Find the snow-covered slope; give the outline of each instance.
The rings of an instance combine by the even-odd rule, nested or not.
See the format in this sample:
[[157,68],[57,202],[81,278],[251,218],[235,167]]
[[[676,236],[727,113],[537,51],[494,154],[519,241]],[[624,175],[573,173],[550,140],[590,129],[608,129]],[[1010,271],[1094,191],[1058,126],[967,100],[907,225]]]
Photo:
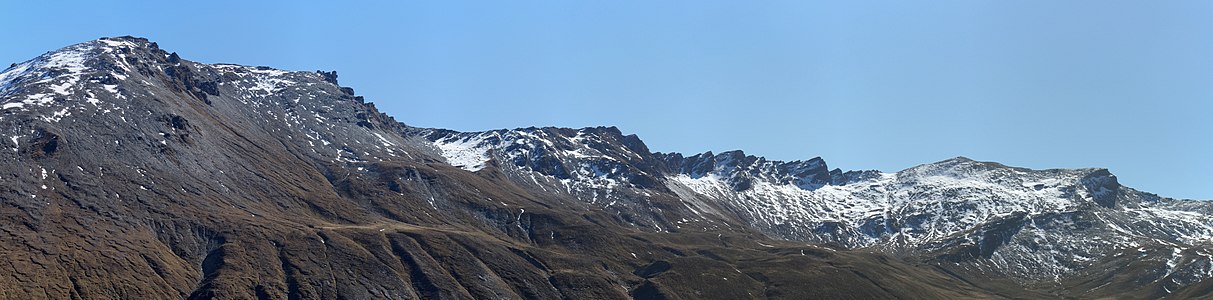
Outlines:
[[[143,137],[138,140],[173,148],[173,141],[185,142],[188,120],[184,113],[204,111],[198,107],[173,108],[181,112],[171,115],[155,115],[151,113],[170,104],[167,98],[182,92],[192,99],[184,104],[205,106],[234,125],[256,127],[267,132],[303,132],[288,136],[288,143],[306,145],[310,154],[337,163],[351,163],[381,159],[408,159],[415,143],[401,136],[404,125],[378,112],[372,104],[366,103],[350,89],[337,86],[335,73],[295,71],[227,64],[204,64],[183,60],[174,53],[164,52],[154,43],[141,38],[118,37],[95,40],[66,47],[13,66],[0,73],[0,99],[4,114],[18,118],[29,116],[42,120],[44,124],[18,124],[4,128],[6,140],[14,150],[36,138],[40,129],[53,131],[86,122],[132,128]],[[145,126],[164,122],[171,126]],[[342,126],[347,123],[357,126]]]
[[[1119,186],[1114,175],[1103,169],[1031,170],[956,158],[894,173],[886,173],[841,185],[830,185],[812,190],[762,181],[745,190],[731,189],[725,180],[713,175],[696,178],[685,174],[674,175],[671,184],[685,186],[696,193],[682,197],[705,197],[728,203],[741,211],[751,224],[781,238],[834,243],[850,248],[871,248],[889,252],[937,255],[951,262],[968,264],[971,268],[1004,273],[1025,279],[1060,278],[1096,264],[1099,259],[1138,250],[1147,245],[1169,247],[1178,252],[1210,241],[1213,236],[1213,219],[1190,206],[1207,207],[1207,203],[1166,199]],[[1181,276],[1210,276],[1209,257],[1201,257],[1189,262],[1194,268]],[[1171,262],[1160,264],[1160,268],[1179,268]]]
[[[588,128],[584,129],[528,128],[471,133],[436,130],[423,131],[450,163],[475,172],[492,165],[541,189],[568,191],[583,201],[610,209],[622,203],[642,204],[653,195],[672,195],[681,205],[665,207],[667,223],[656,217],[636,225],[642,228],[679,228],[688,221],[712,222],[715,217],[734,218],[775,238],[830,244],[922,258],[967,270],[1000,274],[1026,281],[1056,281],[1088,272],[1110,258],[1137,254],[1159,271],[1151,280],[1172,282],[1173,288],[1213,276],[1212,249],[1206,245],[1213,239],[1213,218],[1208,216],[1209,202],[1167,199],[1121,186],[1106,169],[1070,169],[1030,170],[960,157],[892,173],[830,170],[821,158],[792,162],[772,161],[735,151],[718,154],[706,153],[686,157],[676,153],[650,153],[635,136],[624,136],[615,129]],[[630,205],[620,209],[622,214],[646,215],[633,209],[652,210],[652,205]]]

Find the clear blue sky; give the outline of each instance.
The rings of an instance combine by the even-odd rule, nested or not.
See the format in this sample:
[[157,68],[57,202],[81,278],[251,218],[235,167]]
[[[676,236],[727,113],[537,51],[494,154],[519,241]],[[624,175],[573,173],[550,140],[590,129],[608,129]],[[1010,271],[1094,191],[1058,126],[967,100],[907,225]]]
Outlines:
[[1127,185],[1166,196],[1213,200],[1213,21],[1213,1],[981,1],[839,1],[486,1],[482,2],[414,1],[317,3],[242,1],[41,3],[51,1],[13,1],[0,4],[5,35],[0,60],[21,61],[62,46],[104,36],[143,35],[190,60],[272,66],[296,70],[338,70],[343,83],[409,125],[470,130],[549,125],[571,127],[617,124],[624,132],[639,134],[653,150],[691,153],[737,149],[777,159],[790,160],[822,156],[834,167],[891,171],[960,155],[1032,168],[1108,167]]

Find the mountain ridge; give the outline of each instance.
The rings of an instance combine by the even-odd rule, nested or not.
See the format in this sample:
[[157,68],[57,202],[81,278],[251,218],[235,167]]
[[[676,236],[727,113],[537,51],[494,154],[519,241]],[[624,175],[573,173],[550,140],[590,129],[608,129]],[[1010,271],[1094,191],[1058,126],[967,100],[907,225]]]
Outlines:
[[413,127],[400,123],[337,82],[336,72],[283,71],[270,68],[191,62],[141,37],[103,38],[53,51],[0,72],[1,125],[13,151],[1,151],[4,208],[0,210],[0,253],[10,253],[10,276],[0,278],[5,298],[225,298],[680,298],[707,295],[722,298],[1012,298],[1121,296],[1135,298],[1200,296],[1213,274],[1213,222],[1207,202],[1173,200],[1123,187],[1106,168],[1033,170],[958,157],[894,172],[831,170],[821,158],[780,162],[736,151],[690,154],[652,152],[637,135],[626,135],[616,127],[536,127],[469,132]]

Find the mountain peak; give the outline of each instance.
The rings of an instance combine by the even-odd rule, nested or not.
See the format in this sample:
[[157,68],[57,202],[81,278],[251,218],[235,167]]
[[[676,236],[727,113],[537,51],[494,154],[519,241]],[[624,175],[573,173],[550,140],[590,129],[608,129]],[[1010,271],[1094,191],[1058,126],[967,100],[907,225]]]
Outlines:
[[976,160],[974,160],[964,156],[955,156],[957,157],[950,158],[946,160],[943,161],[947,162],[949,161],[956,162],[972,162]]
[[24,108],[30,106],[45,106],[58,99],[79,94],[78,84],[84,81],[94,80],[111,85],[120,79],[124,79],[122,75],[97,78],[97,70],[103,63],[97,58],[113,50],[102,39],[69,46],[43,54],[30,60],[18,64],[14,64],[0,73],[0,97],[9,98],[19,93],[23,95],[22,99],[5,99],[3,106],[4,110]]
[[[168,54],[158,48],[157,44],[144,38],[125,36],[123,37],[107,37],[75,44],[45,53],[39,56],[21,63],[15,63],[11,65],[0,74],[0,84],[4,91],[11,92],[12,88],[23,83],[46,83],[57,77],[79,77],[88,73],[99,71],[114,71],[110,67],[128,67],[121,65],[135,52],[167,56]],[[127,74],[118,73],[119,79],[124,79]],[[67,94],[62,89],[59,94]]]
[[149,78],[158,73],[169,73],[180,70],[164,64],[170,55],[159,49],[158,45],[145,38],[129,37],[104,38],[76,44],[51,51],[19,64],[14,64],[0,74],[0,101],[5,112],[30,111],[42,115],[44,120],[55,121],[72,113],[73,108],[95,108],[102,111],[117,109],[114,102],[106,106],[103,100],[130,100],[129,89],[141,90],[130,85],[128,79],[138,76],[140,84],[149,84]]

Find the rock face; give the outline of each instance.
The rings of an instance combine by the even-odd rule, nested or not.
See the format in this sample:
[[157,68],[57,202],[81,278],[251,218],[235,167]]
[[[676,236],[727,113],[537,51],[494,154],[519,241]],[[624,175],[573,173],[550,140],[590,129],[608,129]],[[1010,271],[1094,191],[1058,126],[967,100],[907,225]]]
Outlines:
[[790,162],[773,161],[736,151],[690,155],[651,152],[639,138],[614,128],[536,128],[471,132],[411,127],[396,121],[337,83],[336,72],[289,72],[270,68],[191,62],[142,38],[122,37],[90,41],[51,52],[0,72],[0,134],[6,144],[0,151],[0,250],[7,264],[0,266],[0,298],[250,298],[269,299],[558,298],[577,299],[898,298],[1207,297],[1212,275],[1213,204],[1164,198],[1121,186],[1107,169],[1030,170],[958,158],[891,173],[829,169],[822,158]]

